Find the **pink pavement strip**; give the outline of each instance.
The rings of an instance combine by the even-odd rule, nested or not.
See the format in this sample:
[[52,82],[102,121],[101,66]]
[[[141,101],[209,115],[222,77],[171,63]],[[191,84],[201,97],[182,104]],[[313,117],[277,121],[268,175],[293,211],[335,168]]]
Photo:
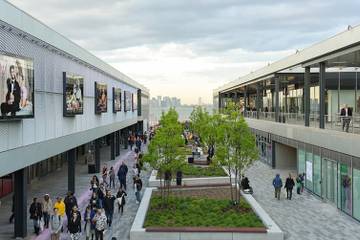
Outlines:
[[[90,189],[85,191],[77,198],[79,207],[81,213],[83,213],[83,211],[86,207],[89,200],[91,196],[91,191]],[[43,230],[40,235],[32,237],[31,240],[49,240],[50,238],[50,230],[48,229]],[[119,158],[121,159],[118,159],[113,167],[114,167],[116,172],[117,172],[122,162],[131,155],[134,153],[131,150],[124,155]],[[65,219],[63,223],[65,227],[67,224],[67,219]]]

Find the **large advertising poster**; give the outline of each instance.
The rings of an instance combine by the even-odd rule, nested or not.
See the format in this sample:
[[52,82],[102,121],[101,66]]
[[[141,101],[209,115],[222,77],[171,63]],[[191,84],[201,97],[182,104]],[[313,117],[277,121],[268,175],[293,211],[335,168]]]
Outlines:
[[0,52],[0,105],[1,113],[0,120],[16,119],[23,118],[30,118],[34,117],[34,75],[33,60],[26,58],[4,54]]
[[96,114],[100,114],[106,112],[107,112],[107,85],[105,84],[95,82],[95,112]]
[[64,108],[63,110],[63,114],[65,117],[70,116],[74,116],[79,114],[83,114],[84,105],[83,96],[84,83],[84,79],[82,76],[65,72],[63,72],[63,104]]
[[135,94],[132,94],[132,107],[133,105],[132,111],[133,111],[137,110],[138,106],[138,97],[137,93],[133,93]]
[[113,86],[113,112],[115,113],[121,111],[121,89],[119,88],[114,88]]
[[126,91],[124,91],[124,110],[125,112],[130,111],[131,111],[132,105],[132,94],[130,92]]

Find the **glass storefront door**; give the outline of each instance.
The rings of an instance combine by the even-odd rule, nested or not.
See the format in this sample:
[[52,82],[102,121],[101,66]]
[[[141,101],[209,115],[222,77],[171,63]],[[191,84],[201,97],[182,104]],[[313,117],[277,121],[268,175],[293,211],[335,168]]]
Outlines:
[[337,202],[337,163],[331,160],[327,159],[323,159],[322,164],[322,196],[323,198],[328,200],[328,201],[336,204]]
[[313,156],[313,176],[314,188],[314,192],[319,196],[321,196],[321,182],[322,184],[321,177],[321,159],[319,155],[315,154]]
[[341,202],[337,205],[341,208],[340,209],[347,213],[351,215],[352,213],[352,192],[351,185],[352,187],[351,178],[351,170],[349,166],[345,164],[340,164],[339,171],[338,170],[339,176],[338,180],[339,192],[339,200]]

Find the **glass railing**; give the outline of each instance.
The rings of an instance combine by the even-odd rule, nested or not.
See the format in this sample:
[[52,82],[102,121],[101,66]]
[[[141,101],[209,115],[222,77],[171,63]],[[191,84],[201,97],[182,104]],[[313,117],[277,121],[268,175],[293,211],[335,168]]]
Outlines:
[[349,117],[343,116],[339,115],[341,114],[335,113],[337,114],[325,115],[325,128],[328,129],[339,131],[347,132],[351,133],[360,134],[360,115],[358,114],[353,114],[355,115]]
[[[353,116],[349,117],[340,116],[338,112],[337,114],[325,115],[325,128],[333,130],[347,132],[356,134],[360,134],[360,114],[354,114]],[[305,115],[301,113],[283,113],[279,112],[278,122],[288,124],[292,124],[304,126],[305,124]],[[257,115],[260,114],[258,119],[262,120],[275,121],[275,112],[261,112],[257,113],[256,111],[247,111],[244,117],[257,119]],[[319,113],[310,113],[309,118],[309,127],[319,128],[319,121],[320,117]]]

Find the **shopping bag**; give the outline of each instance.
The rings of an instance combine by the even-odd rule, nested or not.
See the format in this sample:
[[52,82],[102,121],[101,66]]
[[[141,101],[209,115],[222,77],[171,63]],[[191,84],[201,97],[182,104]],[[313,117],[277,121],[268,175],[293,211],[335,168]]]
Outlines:
[[43,231],[44,229],[44,222],[41,218],[39,221],[39,225],[40,231]]

